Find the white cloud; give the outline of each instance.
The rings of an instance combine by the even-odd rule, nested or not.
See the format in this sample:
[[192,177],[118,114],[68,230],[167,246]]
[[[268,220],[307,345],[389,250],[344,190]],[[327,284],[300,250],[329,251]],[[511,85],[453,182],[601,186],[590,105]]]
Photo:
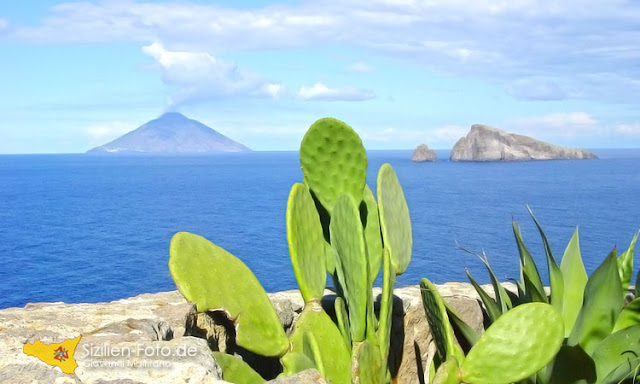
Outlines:
[[617,124],[614,129],[616,133],[627,136],[640,136],[640,124]]
[[0,32],[2,32],[9,29],[9,23],[6,19],[2,18],[0,18]]
[[375,94],[369,90],[362,90],[354,88],[331,88],[320,82],[319,82],[309,87],[303,86],[298,90],[298,95],[301,99],[309,101],[313,100],[324,101],[362,101],[375,98]]
[[589,114],[585,112],[558,112],[540,116],[533,116],[516,119],[506,123],[504,127],[497,127],[505,130],[532,136],[539,139],[559,137],[571,138],[575,137],[599,134],[603,131],[597,120]]
[[357,73],[370,73],[374,71],[373,67],[365,63],[361,62],[356,62],[349,66],[349,71]]
[[[611,100],[640,98],[640,85],[619,90],[622,85],[640,81],[640,29],[633,27],[640,24],[640,3],[631,1],[604,2],[593,0],[558,1],[554,0],[526,0],[510,1],[480,0],[471,2],[464,0],[322,0],[250,9],[182,2],[163,3],[126,0],[93,2],[73,2],[53,6],[40,25],[29,27],[14,26],[8,34],[13,40],[43,42],[140,42],[160,41],[172,51],[224,53],[234,51],[305,48],[339,44],[412,61],[419,65],[454,74],[479,77],[502,85],[516,96],[526,99],[586,98]],[[598,75],[612,70],[625,75],[631,82],[598,80]],[[545,79],[544,84],[538,84],[530,79]]]
[[120,121],[111,121],[113,122],[108,122],[93,124],[86,127],[85,130],[86,134],[90,137],[92,143],[106,143],[116,138],[137,128],[137,124],[133,123]]
[[281,84],[267,82],[258,74],[241,69],[233,62],[220,59],[206,52],[171,51],[166,49],[162,44],[156,42],[142,48],[143,52],[154,59],[158,64],[162,73],[163,81],[177,89],[171,104],[178,104],[222,96],[235,95],[269,96],[274,97],[282,96],[285,90]]

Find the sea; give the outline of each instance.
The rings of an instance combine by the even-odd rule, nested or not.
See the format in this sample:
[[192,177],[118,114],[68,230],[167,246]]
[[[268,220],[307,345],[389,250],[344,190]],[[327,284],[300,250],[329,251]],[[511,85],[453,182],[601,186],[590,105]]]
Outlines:
[[[303,179],[296,151],[193,156],[126,155],[0,155],[0,308],[19,307],[35,302],[99,302],[115,300],[143,293],[176,290],[168,268],[170,239],[178,231],[188,231],[203,236],[232,253],[248,265],[268,292],[297,288],[288,253],[285,223],[286,202],[291,186]],[[410,212],[413,232],[413,256],[407,272],[398,277],[397,287],[418,284],[423,276],[437,283],[466,280],[465,269],[481,282],[489,282],[487,273],[479,259],[461,248],[485,255],[501,280],[519,278],[518,253],[512,230],[512,220],[516,222],[543,275],[547,279],[546,262],[539,235],[525,207],[528,203],[543,226],[558,260],[575,230],[579,228],[581,253],[589,275],[615,246],[622,253],[640,228],[640,149],[596,149],[599,160],[484,163],[460,163],[447,161],[449,151],[439,151],[440,161],[432,163],[413,163],[410,151],[368,151],[368,182],[375,192],[377,170],[386,161],[393,166],[404,189]],[[638,251],[635,258],[635,275],[640,266]]]

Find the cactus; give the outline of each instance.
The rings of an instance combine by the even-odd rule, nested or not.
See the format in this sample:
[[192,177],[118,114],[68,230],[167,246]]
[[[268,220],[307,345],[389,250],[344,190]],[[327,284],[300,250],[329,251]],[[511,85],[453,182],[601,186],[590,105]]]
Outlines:
[[263,378],[244,361],[231,355],[219,352],[212,352],[213,355],[216,361],[222,370],[223,376],[223,380],[234,383],[255,384],[260,384],[265,382],[264,378]]
[[366,152],[358,135],[347,125],[343,122],[332,118],[324,118],[317,121],[309,128],[302,141],[300,151],[300,160],[304,176],[304,181],[315,194],[327,211],[331,213],[336,202],[342,193],[347,193],[356,201],[360,202],[366,181],[366,171],[367,167]]
[[[367,165],[366,153],[359,137],[349,126],[338,120],[327,118],[319,120],[310,127],[301,144],[300,157],[304,184],[298,183],[291,188],[286,213],[287,237],[292,265],[305,305],[288,339],[285,335],[264,291],[254,276],[241,261],[222,249],[196,235],[180,233],[175,236],[171,247],[170,268],[176,285],[188,300],[196,302],[199,311],[219,309],[226,311],[236,324],[238,345],[261,355],[279,357],[283,368],[282,375],[290,375],[311,367],[318,369],[330,384],[364,383],[377,384],[389,382],[390,376],[387,364],[389,350],[393,293],[396,276],[405,271],[410,261],[412,243],[409,213],[402,189],[391,166],[387,163],[380,168],[378,184],[378,202],[365,182]],[[216,354],[221,363],[225,377],[238,384],[260,381],[242,361],[226,355]],[[321,301],[324,291],[327,271],[333,276],[337,298],[334,302],[337,326],[322,308]],[[383,270],[383,288],[379,318],[375,316],[372,286],[381,269]]]
[[[198,311],[224,309],[232,320],[236,321],[236,341],[238,345],[255,353],[267,356],[280,356],[287,350],[289,343],[277,315],[264,290],[254,275],[239,259],[200,236],[180,231],[171,240],[169,267],[172,276],[179,290],[188,301],[196,303]],[[228,295],[231,291],[235,295]]]

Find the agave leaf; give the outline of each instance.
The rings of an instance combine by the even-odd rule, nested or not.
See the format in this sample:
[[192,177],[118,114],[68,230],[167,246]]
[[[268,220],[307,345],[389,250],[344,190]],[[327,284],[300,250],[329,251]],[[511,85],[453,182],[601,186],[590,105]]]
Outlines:
[[473,286],[480,297],[484,305],[488,315],[491,323],[495,322],[502,314],[500,308],[494,299],[490,297],[488,293],[479,285],[471,275],[467,269],[466,271],[467,277]]
[[480,335],[463,320],[447,302],[444,302],[447,313],[452,325],[456,328],[461,336],[464,337],[466,343],[469,347],[473,347],[476,344],[480,337]]
[[618,331],[632,326],[640,323],[640,298],[636,298],[624,307],[620,313],[617,317],[612,333],[614,333]]
[[631,242],[627,250],[617,258],[619,272],[622,285],[623,289],[623,297],[626,296],[628,290],[631,284],[631,280],[633,276],[633,269],[634,251],[636,242],[638,238],[638,233],[636,233]]
[[560,349],[564,338],[563,322],[560,313],[547,303],[528,303],[516,307],[504,314],[488,328],[476,345],[470,350],[460,367],[462,382],[477,384],[504,384],[513,383],[530,377],[549,363]]
[[453,358],[460,360],[464,359],[464,354],[456,342],[454,333],[448,318],[444,302],[437,289],[427,278],[423,278],[420,283],[420,287],[423,304],[429,326],[435,343],[439,361],[443,362]]
[[565,250],[560,266],[564,279],[564,287],[563,310],[562,312],[565,324],[565,337],[568,337],[573,328],[583,303],[584,292],[588,279],[580,253],[578,227],[575,231]]
[[[527,291],[534,290],[531,295],[535,301],[548,302],[544,289],[544,286],[540,277],[537,266],[529,251],[526,247],[522,239],[522,235],[520,230],[517,226],[515,222],[512,222],[512,226],[515,238],[517,243],[520,259],[521,274]],[[529,282],[527,285],[527,279]]]
[[614,326],[616,318],[621,310],[623,305],[621,284],[617,266],[617,255],[614,249],[588,280],[585,288],[584,303],[567,342],[568,345],[580,345],[589,355],[593,352],[596,346],[610,334]]
[[251,270],[239,259],[202,237],[186,232],[179,232],[171,239],[169,269],[178,289],[188,301],[196,303],[198,311],[224,309],[236,325],[237,344],[255,353],[267,356],[282,356],[289,346],[289,342],[266,293]]
[[251,367],[247,363],[240,359],[228,354],[220,352],[212,352],[212,354],[222,370],[223,380],[236,384],[259,384],[267,381],[263,378]]
[[513,307],[513,305],[509,296],[504,288],[500,283],[490,265],[487,257],[485,253],[481,255],[465,248],[460,246],[457,247],[462,250],[479,258],[486,268],[489,274],[494,293],[498,307],[501,309],[501,313],[504,313]]
[[547,238],[541,226],[530,207],[527,204],[527,208],[538,230],[542,239],[546,255],[549,274],[550,288],[551,292],[550,297],[550,304],[561,313],[563,312],[564,288],[564,277],[559,265],[558,265],[554,256]]
[[639,269],[637,276],[636,275],[635,292],[635,298],[640,297],[640,271]]
[[598,384],[618,383],[627,378],[632,378],[632,374],[637,370],[640,365],[640,323],[633,326],[612,334],[603,340],[595,349],[592,355],[595,362],[598,380]]

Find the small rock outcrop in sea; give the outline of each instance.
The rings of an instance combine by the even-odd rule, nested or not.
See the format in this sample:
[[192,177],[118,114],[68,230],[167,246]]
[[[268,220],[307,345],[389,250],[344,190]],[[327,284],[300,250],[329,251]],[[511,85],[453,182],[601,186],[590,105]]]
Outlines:
[[414,151],[412,155],[411,160],[415,162],[432,162],[437,160],[437,155],[435,150],[429,149],[426,144],[420,144]]
[[209,127],[195,120],[190,119],[179,113],[167,113],[108,143],[87,151],[91,153],[210,153],[251,151],[245,146],[232,140]]
[[534,139],[527,136],[506,132],[486,125],[474,124],[468,134],[457,142],[452,149],[450,157],[451,161],[518,161],[564,159],[596,159],[597,155],[582,149],[563,147]]

